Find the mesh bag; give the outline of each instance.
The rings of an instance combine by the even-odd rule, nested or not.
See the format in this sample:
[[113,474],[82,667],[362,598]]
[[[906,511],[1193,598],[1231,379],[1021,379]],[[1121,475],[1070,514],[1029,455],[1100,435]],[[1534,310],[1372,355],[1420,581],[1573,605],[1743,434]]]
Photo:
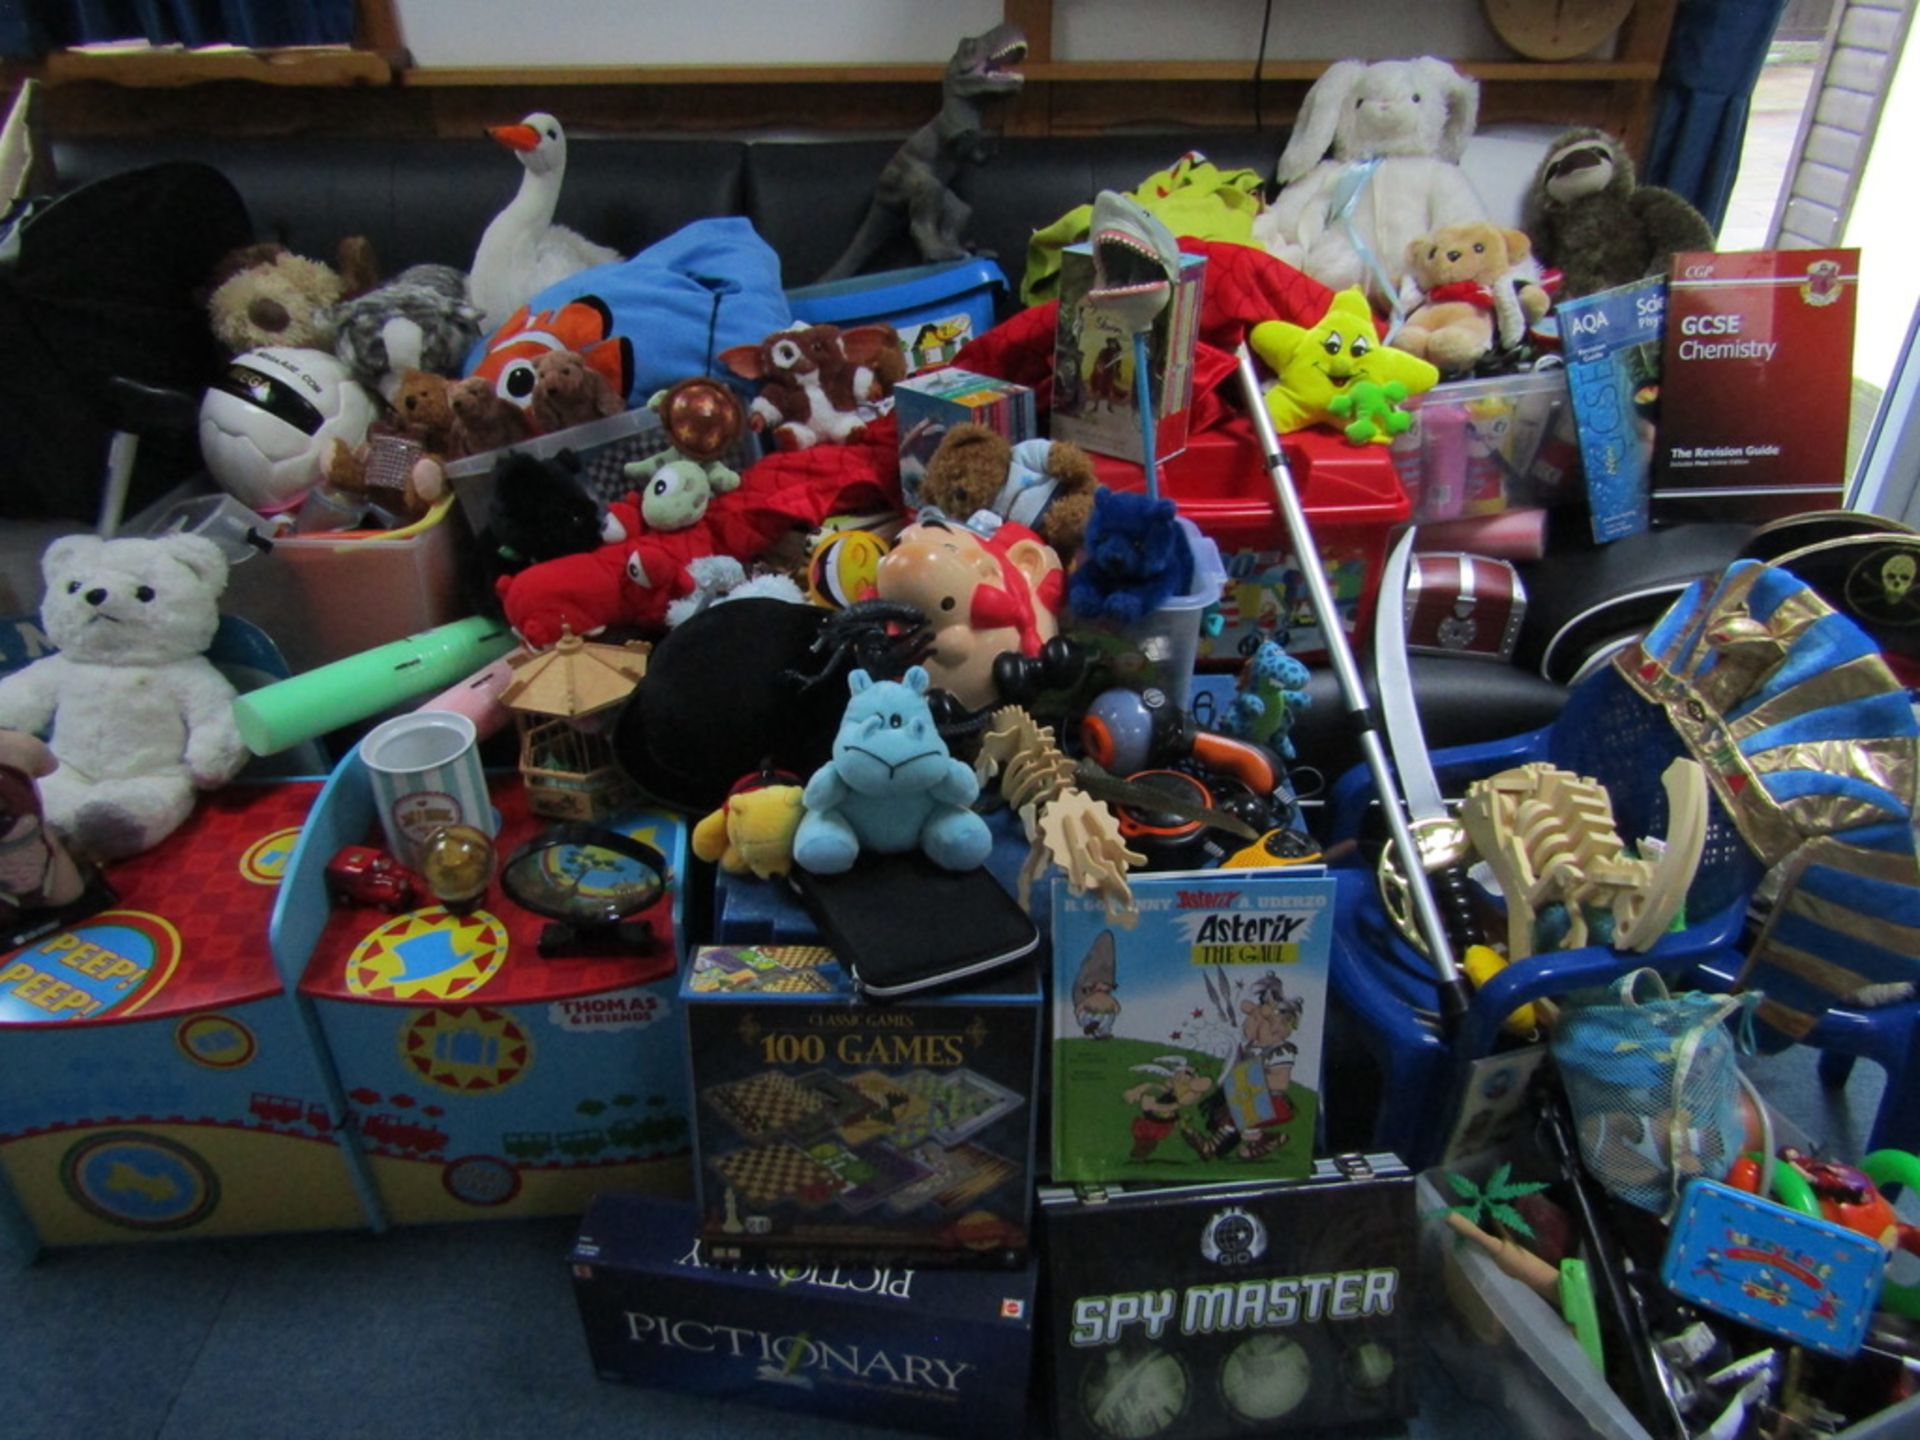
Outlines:
[[[1663,1217],[1670,1214],[1686,1181],[1695,1178],[1723,1179],[1746,1143],[1746,1126],[1735,1047],[1751,1050],[1751,1010],[1757,995],[1669,994],[1658,972],[1642,967],[1614,982],[1605,1001],[1570,1008],[1556,1028],[1551,1050],[1569,1099],[1585,1166],[1612,1195]],[[1722,1022],[1737,1013],[1742,1019],[1737,1033]]]

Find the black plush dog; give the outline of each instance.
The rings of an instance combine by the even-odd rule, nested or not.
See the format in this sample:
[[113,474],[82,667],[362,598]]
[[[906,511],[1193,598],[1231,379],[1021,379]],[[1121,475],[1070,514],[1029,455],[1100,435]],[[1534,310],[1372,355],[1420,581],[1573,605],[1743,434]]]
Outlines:
[[494,470],[494,492],[487,525],[481,536],[483,552],[495,574],[509,574],[546,560],[592,550],[601,543],[601,509],[582,484],[578,458],[570,451],[562,451],[551,460],[510,452]]

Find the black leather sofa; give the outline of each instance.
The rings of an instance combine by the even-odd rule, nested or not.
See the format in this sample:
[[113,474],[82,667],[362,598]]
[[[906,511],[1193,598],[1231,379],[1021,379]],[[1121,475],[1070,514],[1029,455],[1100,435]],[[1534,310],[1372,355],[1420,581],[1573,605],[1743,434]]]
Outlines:
[[[344,234],[366,234],[386,271],[429,260],[467,268],[485,224],[514,194],[521,172],[509,154],[483,136],[431,140],[313,137],[227,139],[211,136],[162,136],[150,138],[55,139],[51,158],[62,189],[160,160],[199,160],[225,172],[247,202],[258,238],[276,240],[301,253],[325,257]],[[837,258],[863,216],[876,175],[900,143],[894,138],[811,140],[568,136],[568,169],[556,220],[627,254],[700,217],[745,215],[781,257],[787,286],[809,284]],[[1177,132],[1077,138],[1000,137],[988,142],[983,162],[963,170],[954,188],[974,209],[969,237],[1017,282],[1029,233],[1107,187],[1130,188],[1192,148],[1225,167],[1250,167],[1270,176],[1283,137],[1249,132]],[[918,262],[903,236],[869,268],[884,269]]]
[[[299,253],[327,257],[342,235],[367,235],[385,272],[428,260],[467,268],[482,230],[518,186],[520,170],[496,144],[478,134],[470,138],[411,139],[317,136],[229,139],[211,135],[55,139],[50,154],[61,190],[162,160],[198,161],[222,170],[245,200],[257,239],[280,241]],[[781,257],[788,287],[810,283],[837,258],[864,214],[874,179],[899,142],[897,137],[812,140],[735,137],[688,138],[570,135],[568,166],[557,220],[628,254],[699,217],[745,215]],[[1029,234],[1107,187],[1127,189],[1191,149],[1226,167],[1249,167],[1269,177],[1284,135],[1241,131],[1178,131],[1078,137],[997,137],[955,186],[973,209],[970,240],[998,258],[1016,290]],[[1512,734],[1550,720],[1564,701],[1565,689],[1522,667],[1415,657],[1415,681],[1430,743],[1440,745]],[[1594,576],[1592,599],[1677,581],[1725,561],[1725,535],[1703,548],[1666,539],[1647,550],[1649,570],[1642,574],[1631,543],[1584,569]],[[1300,748],[1331,776],[1359,758],[1357,740],[1329,671],[1316,672],[1317,701],[1299,732]],[[1531,567],[1531,584],[1556,616],[1591,608],[1588,599],[1557,582],[1557,558]],[[867,268],[885,269],[918,261],[903,236]],[[1522,632],[1520,655],[1535,664],[1548,639],[1535,624]]]

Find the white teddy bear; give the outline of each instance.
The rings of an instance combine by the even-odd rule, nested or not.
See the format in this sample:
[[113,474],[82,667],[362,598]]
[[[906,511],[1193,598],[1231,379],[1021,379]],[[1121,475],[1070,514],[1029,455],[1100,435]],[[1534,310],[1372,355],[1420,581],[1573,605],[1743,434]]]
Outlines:
[[1254,222],[1253,238],[1271,253],[1335,291],[1362,284],[1377,307],[1384,310],[1394,304],[1404,272],[1409,242],[1442,226],[1486,218],[1488,211],[1459,164],[1477,121],[1477,84],[1441,60],[1426,58],[1371,63],[1350,60],[1334,63],[1308,91],[1275,172],[1282,191]]
[[191,814],[197,788],[214,788],[233,778],[249,757],[231,714],[236,691],[204,655],[220,620],[217,604],[227,582],[228,564],[217,546],[199,535],[176,534],[157,539],[74,536],[56,540],[41,559],[47,590],[41,611],[42,626],[59,651],[0,681],[0,727],[31,731],[51,728],[50,746],[61,765],[40,783],[47,820],[79,851],[101,861],[129,856],[153,846]]

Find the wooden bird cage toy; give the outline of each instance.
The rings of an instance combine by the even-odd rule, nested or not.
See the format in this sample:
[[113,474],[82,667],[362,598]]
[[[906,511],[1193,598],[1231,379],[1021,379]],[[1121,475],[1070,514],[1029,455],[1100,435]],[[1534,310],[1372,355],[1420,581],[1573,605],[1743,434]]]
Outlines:
[[649,646],[634,641],[625,646],[589,643],[568,632],[552,649],[513,660],[514,677],[501,693],[501,702],[513,713],[521,741],[519,764],[532,812],[555,819],[601,822],[636,797],[633,787],[616,764],[607,732],[617,706],[627,698],[645,675]]

